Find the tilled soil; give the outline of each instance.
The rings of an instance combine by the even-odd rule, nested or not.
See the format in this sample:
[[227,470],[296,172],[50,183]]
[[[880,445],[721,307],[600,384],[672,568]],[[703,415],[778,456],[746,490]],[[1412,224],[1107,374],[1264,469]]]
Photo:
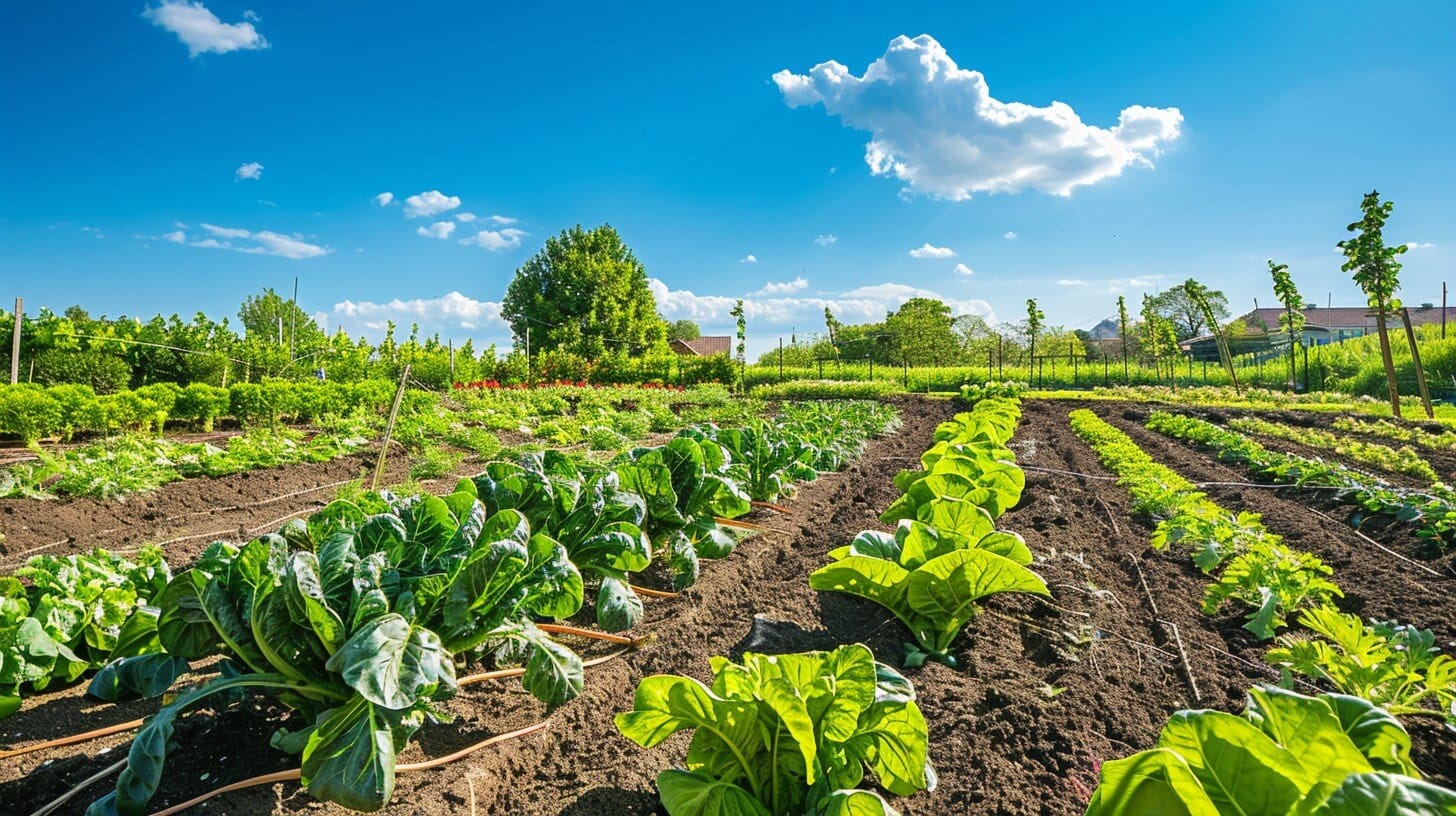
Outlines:
[[[1068,473],[1029,470],[1025,498],[1000,524],[1024,535],[1054,596],[1049,602],[1027,597],[994,597],[959,644],[960,669],[933,664],[909,671],[931,730],[931,752],[941,780],[937,790],[894,801],[906,816],[937,814],[1080,814],[1103,762],[1149,746],[1170,713],[1185,706],[1239,710],[1249,685],[1275,679],[1259,645],[1231,612],[1210,619],[1197,608],[1207,581],[1182,553],[1155,553],[1148,548],[1149,525],[1132,517],[1127,497],[1067,425],[1068,402],[1028,402],[1014,444],[1023,465]],[[488,749],[443,769],[400,776],[389,814],[660,814],[653,781],[658,772],[681,762],[688,740],[683,734],[648,752],[618,735],[611,716],[629,707],[636,682],[649,673],[681,673],[708,680],[708,656],[827,648],[865,641],[882,661],[899,665],[905,633],[893,618],[868,602],[808,589],[807,576],[862,528],[887,529],[876,517],[897,495],[891,480],[929,445],[934,426],[955,411],[946,401],[902,400],[902,431],[870,444],[864,456],[843,473],[826,475],[786,502],[790,515],[761,519],[771,530],[746,540],[730,558],[708,564],[699,583],[678,599],[651,601],[641,632],[653,638],[643,650],[590,670],[582,696],[549,714],[512,681],[473,687],[449,703],[455,724],[427,726],[401,762],[445,754],[494,734],[550,718],[547,731]],[[1337,531],[1320,531],[1270,490],[1213,496],[1227,506],[1258,502],[1270,527],[1335,564],[1337,578],[1365,614],[1421,603],[1423,625],[1453,621],[1449,583],[1431,587],[1376,569],[1375,559]],[[287,767],[291,760],[262,746],[277,722],[258,709],[236,709],[185,721],[156,805],[174,804],[223,783]],[[29,755],[0,767],[0,812],[28,812],[118,758],[126,739],[114,737],[81,746]],[[1,725],[5,739],[37,739],[139,716],[155,705],[90,706],[75,688],[47,696]],[[239,814],[344,811],[314,802],[293,782],[223,795],[197,812]],[[1425,728],[1417,732],[1417,761],[1439,782],[1456,780],[1450,741]],[[1187,475],[1228,469],[1181,446],[1155,448],[1144,430],[1137,441]],[[78,813],[107,787],[102,782],[57,813]],[[1117,412],[1100,403],[1092,407],[1111,420]]]

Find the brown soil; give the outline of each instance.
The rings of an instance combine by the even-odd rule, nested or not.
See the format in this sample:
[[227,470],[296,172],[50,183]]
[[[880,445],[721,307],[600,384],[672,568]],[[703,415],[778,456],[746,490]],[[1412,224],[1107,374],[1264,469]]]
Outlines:
[[[935,664],[909,671],[931,728],[932,759],[941,775],[939,789],[893,802],[907,816],[956,813],[1079,814],[1096,782],[1098,763],[1148,746],[1172,710],[1197,705],[1237,711],[1249,684],[1275,679],[1257,644],[1232,613],[1209,619],[1197,609],[1206,580],[1181,553],[1158,554],[1148,549],[1149,526],[1132,518],[1126,492],[1112,482],[1030,470],[1024,499],[1001,524],[1024,535],[1054,596],[1049,603],[1027,597],[995,598],[959,644],[960,669]],[[862,528],[882,528],[876,515],[897,496],[890,479],[928,447],[934,425],[954,412],[951,403],[910,398],[900,402],[904,429],[873,444],[845,473],[825,475],[787,502],[791,515],[762,519],[772,529],[747,540],[728,559],[708,564],[698,585],[678,599],[651,601],[641,632],[654,638],[644,650],[591,670],[583,696],[555,711],[548,731],[485,751],[444,769],[400,777],[389,814],[659,814],[653,781],[658,771],[681,762],[688,741],[681,735],[648,752],[617,735],[611,715],[630,706],[632,689],[645,674],[668,672],[708,679],[708,656],[823,648],[865,641],[882,661],[899,664],[905,635],[898,623],[873,604],[807,589],[807,575]],[[253,709],[185,720],[157,805],[173,804],[219,784],[288,766],[289,759],[262,747],[277,722]],[[455,724],[427,726],[400,761],[442,755],[488,736],[541,720],[548,714],[512,681],[468,689],[449,705]],[[0,812],[27,812],[117,759],[126,739],[114,738],[27,756],[0,767]],[[1373,559],[1334,531],[1322,535],[1304,518],[1292,526],[1309,541],[1290,540],[1329,557],[1355,602],[1373,610],[1420,597],[1424,612],[1451,621],[1449,584],[1437,591],[1374,569]],[[1014,444],[1024,465],[1106,477],[1093,454],[1067,427],[1069,403],[1029,402]],[[5,739],[32,740],[138,716],[150,706],[92,707],[75,688],[43,696],[1,725]],[[292,782],[225,795],[206,806],[206,813],[241,814],[343,811],[315,803]],[[1424,730],[1418,734],[1418,762],[1440,783],[1456,780],[1450,745]],[[1150,448],[1183,471],[1223,467],[1182,447]],[[58,812],[75,814],[108,788],[103,782]],[[1244,491],[1244,501],[1291,504],[1268,492]],[[1199,693],[1195,697],[1175,640],[1175,626]],[[1293,519],[1269,512],[1266,521],[1281,534]]]

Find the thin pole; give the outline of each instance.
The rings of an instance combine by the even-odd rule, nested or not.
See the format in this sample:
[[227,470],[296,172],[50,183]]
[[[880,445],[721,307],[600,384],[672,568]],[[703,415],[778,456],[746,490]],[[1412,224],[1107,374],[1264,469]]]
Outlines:
[[455,352],[453,346],[453,338],[448,340],[451,380],[453,385],[455,378]]
[[1407,338],[1411,349],[1418,386],[1427,418],[1434,418],[1433,408],[1420,356],[1417,340],[1409,314],[1408,308],[1402,307],[1401,314]]
[[377,490],[384,472],[390,440],[402,402],[408,380],[411,364],[407,362],[402,370],[401,376],[388,418],[381,445],[371,486],[371,490]]
[[15,301],[10,368],[10,385],[18,384],[19,363],[23,310],[23,298],[17,297]]
[[295,276],[293,292],[293,298],[291,302],[292,307],[290,315],[289,345],[290,353],[290,358],[294,357],[296,341],[296,318],[298,310],[297,301],[299,280],[298,276]]
[[526,380],[528,384],[531,380],[530,353],[530,325],[527,323],[525,335],[525,347],[527,374]]
[[783,379],[783,341],[781,337],[779,338],[778,361],[778,372],[780,383]]
[[1446,323],[1447,301],[1447,284],[1443,280],[1442,285],[1442,304],[1441,327],[1441,338],[1446,340]]

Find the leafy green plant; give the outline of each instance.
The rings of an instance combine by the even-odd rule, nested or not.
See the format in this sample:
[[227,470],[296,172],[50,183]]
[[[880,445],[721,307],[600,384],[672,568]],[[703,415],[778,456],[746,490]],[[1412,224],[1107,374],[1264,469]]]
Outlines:
[[100,668],[112,659],[161,651],[156,639],[156,610],[144,606],[160,593],[171,575],[159,548],[145,546],[132,561],[102,550],[63,557],[36,555],[10,576],[0,577],[0,718],[19,710],[24,689],[43,690],[52,682],[73,682],[88,670]]
[[1102,763],[1100,783],[1087,808],[1087,816],[1250,816],[1258,813],[1285,816],[1341,816],[1443,814],[1456,813],[1456,793],[1424,781],[1409,758],[1410,737],[1393,717],[1363,699],[1332,694],[1310,697],[1271,687],[1250,689],[1243,717],[1212,710],[1178,711],[1170,718],[1153,748],[1123,759]]
[[1391,411],[1396,418],[1402,415],[1394,365],[1386,322],[1388,315],[1402,307],[1395,295],[1399,289],[1399,272],[1402,266],[1397,257],[1409,250],[1405,243],[1387,246],[1383,239],[1383,229],[1394,207],[1393,202],[1381,202],[1378,192],[1373,190],[1363,197],[1361,205],[1362,219],[1348,225],[1346,230],[1357,235],[1336,244],[1346,258],[1341,269],[1350,273],[1367,297],[1368,304],[1375,316],[1382,360],[1387,380]]
[[897,812],[875,792],[859,789],[868,771],[883,790],[902,796],[935,787],[935,777],[927,756],[927,728],[909,681],[875,660],[867,647],[855,643],[827,652],[778,655],[745,654],[741,665],[720,657],[711,659],[714,680],[710,687],[690,677],[657,674],[643,679],[636,690],[633,710],[616,716],[618,730],[645,749],[657,746],[679,731],[693,731],[683,769],[664,770],[657,778],[662,804],[671,816],[892,816]]
[[1278,646],[1267,653],[1266,658],[1289,673],[1329,682],[1337,690],[1364,698],[1396,715],[1425,714],[1444,718],[1456,728],[1456,660],[1440,651],[1433,632],[1391,622],[1364,623],[1358,616],[1342,613],[1330,607],[1315,607],[1301,611],[1298,622],[1316,637],[1292,634],[1280,637]]
[[1288,384],[1291,391],[1294,387],[1296,370],[1295,365],[1295,349],[1299,344],[1305,324],[1303,309],[1305,301],[1291,277],[1288,264],[1277,264],[1271,258],[1267,263],[1270,271],[1276,296],[1284,308],[1279,317],[1280,329],[1287,333],[1288,351]]
[[1393,472],[1411,475],[1432,483],[1442,481],[1433,467],[1415,451],[1406,445],[1399,448],[1362,441],[1319,429],[1296,427],[1255,417],[1241,417],[1230,420],[1226,426],[1241,432],[1265,435],[1335,452],[1360,462]]
[[1286,618],[1292,611],[1328,606],[1334,598],[1344,596],[1338,586],[1327,578],[1333,570],[1312,554],[1291,550],[1271,535],[1258,537],[1227,563],[1217,581],[1206,589],[1202,611],[1211,616],[1230,599],[1236,599],[1251,610],[1244,628],[1262,640],[1272,638],[1278,629],[1288,626]]
[[675,589],[681,589],[695,582],[699,573],[699,558],[725,558],[736,546],[736,539],[717,523],[716,518],[735,518],[749,512],[750,500],[731,474],[731,459],[722,446],[710,440],[679,436],[664,445],[634,449],[617,457],[614,468],[623,488],[643,498],[646,509],[643,527],[653,544],[654,552],[663,554]]
[[831,563],[810,574],[810,587],[816,590],[840,592],[873,601],[894,614],[909,630],[915,642],[906,644],[906,665],[917,666],[931,659],[953,666],[957,664],[950,647],[979,610],[981,600],[1002,592],[1020,592],[1050,596],[1044,581],[1025,566],[1032,558],[1019,536],[994,530],[988,522],[979,536],[943,531],[924,523],[906,519],[900,522],[894,535],[871,531],[863,532],[849,545],[830,552]]
[[1456,449],[1456,431],[1444,430],[1437,432],[1410,426],[1401,425],[1388,420],[1366,420],[1350,417],[1336,417],[1332,423],[1333,427],[1342,431],[1369,435],[1411,443],[1428,448],[1449,450]]
[[928,522],[934,503],[944,499],[959,499],[984,507],[993,518],[998,518],[1018,502],[1025,487],[1025,474],[1015,463],[1015,456],[1006,445],[1021,413],[1012,400],[990,399],[979,402],[971,412],[962,414],[937,428],[935,444],[921,456],[922,470],[903,471],[895,477],[895,486],[904,493],[881,516],[882,521],[890,524],[909,517]]

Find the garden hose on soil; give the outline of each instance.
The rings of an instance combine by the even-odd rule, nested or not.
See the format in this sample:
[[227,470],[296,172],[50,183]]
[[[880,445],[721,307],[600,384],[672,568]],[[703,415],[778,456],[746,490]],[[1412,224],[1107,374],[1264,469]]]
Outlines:
[[[249,778],[217,788],[180,804],[155,812],[150,816],[174,816],[222,794],[253,787],[287,781],[298,781],[301,777],[301,769],[294,769]],[[549,719],[539,723],[492,737],[445,756],[421,762],[396,765],[396,774],[426,770],[452,763],[496,743],[536,733],[550,725]]]

